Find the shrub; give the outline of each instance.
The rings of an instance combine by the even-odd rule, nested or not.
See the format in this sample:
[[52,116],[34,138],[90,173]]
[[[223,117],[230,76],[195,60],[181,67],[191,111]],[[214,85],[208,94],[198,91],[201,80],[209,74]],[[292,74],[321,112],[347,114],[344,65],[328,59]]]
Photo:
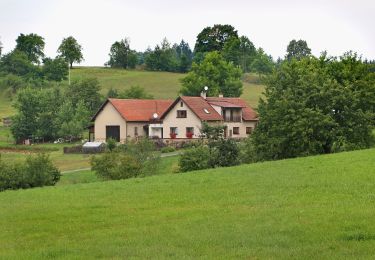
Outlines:
[[38,187],[55,185],[59,180],[61,175],[59,170],[54,166],[47,155],[43,154],[39,154],[37,155],[28,157],[25,162],[21,163],[13,164],[6,163],[0,160],[0,191],[11,189],[16,189]]
[[107,141],[107,149],[110,151],[114,150],[116,148],[116,144],[117,144],[116,140],[112,138],[109,138]]
[[218,141],[217,141],[213,147],[211,149],[210,160],[209,164],[213,167],[225,167],[232,166],[240,164],[240,154],[239,149],[236,142],[234,140],[230,139],[222,139]]
[[204,169],[210,168],[209,159],[210,161],[210,151],[208,147],[204,146],[199,146],[199,147],[188,150],[187,150],[180,156],[179,163],[179,167],[181,172],[185,172],[190,171]]
[[174,147],[170,146],[167,146],[162,148],[161,149],[160,151],[163,153],[165,153],[174,152],[176,149]]
[[157,174],[159,167],[160,154],[155,151],[155,144],[147,138],[142,138],[137,141],[131,141],[123,145],[121,145],[111,151],[105,153],[104,155],[92,158],[91,162],[92,168],[98,176],[104,179],[125,179],[133,177],[139,177]]
[[100,177],[104,179],[111,180],[125,179],[139,176],[141,172],[141,165],[137,162],[135,158],[128,154],[121,152],[108,152],[103,155],[99,157],[93,157],[91,161],[92,168],[96,173]]

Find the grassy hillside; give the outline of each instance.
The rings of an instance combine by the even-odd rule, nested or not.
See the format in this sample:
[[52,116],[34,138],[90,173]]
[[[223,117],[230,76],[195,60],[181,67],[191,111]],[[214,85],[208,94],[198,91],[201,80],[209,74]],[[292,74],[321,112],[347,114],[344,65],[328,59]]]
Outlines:
[[[181,87],[180,79],[184,77],[186,74],[163,72],[139,71],[131,71],[119,69],[115,69],[95,67],[79,67],[71,70],[71,79],[74,80],[91,77],[97,77],[102,87],[102,94],[106,94],[111,87],[120,90],[122,90],[134,85],[138,85],[144,88],[156,98],[164,99],[168,98],[172,99],[176,98]],[[251,106],[256,107],[264,86],[244,81],[244,89],[243,98],[247,100]],[[15,111],[11,104],[11,100],[5,96],[4,92],[0,90],[0,118],[1,118],[13,115]],[[257,77],[254,74],[253,77]]]
[[263,163],[180,174],[158,176],[140,179],[71,185],[18,191],[8,191],[0,193],[0,245],[0,258],[92,258],[96,257],[115,258],[183,258],[284,258],[305,259],[315,258],[332,259],[355,258],[372,258],[375,253],[375,149],[360,151]]
[[[112,87],[120,90],[128,88],[133,85],[138,85],[144,88],[156,98],[170,98],[172,99],[176,98],[181,87],[180,79],[182,78],[187,74],[163,72],[139,71],[129,71],[120,69],[100,68],[77,68],[72,70],[72,79],[81,79],[87,77],[97,77],[99,80],[103,88],[103,94],[107,93],[108,89]],[[243,96],[252,106],[257,107],[258,99],[264,87],[261,85],[255,84],[248,81],[244,81],[244,91]],[[258,76],[253,75],[253,78]]]

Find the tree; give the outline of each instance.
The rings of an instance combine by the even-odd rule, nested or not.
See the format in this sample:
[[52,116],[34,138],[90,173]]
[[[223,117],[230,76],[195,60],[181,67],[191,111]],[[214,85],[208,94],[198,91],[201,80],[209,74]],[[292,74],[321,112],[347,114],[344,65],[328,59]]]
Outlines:
[[222,53],[224,58],[228,61],[238,66],[240,66],[243,72],[250,72],[250,65],[255,58],[257,53],[253,43],[245,36],[241,36],[240,38],[232,38],[227,41],[223,47]]
[[59,57],[54,59],[49,58],[45,58],[43,61],[44,65],[42,71],[42,72],[44,76],[47,80],[57,81],[61,81],[67,78],[68,72],[68,65],[64,59]]
[[122,68],[126,69],[129,68],[133,68],[136,66],[137,62],[137,55],[135,51],[130,49],[130,42],[128,38],[124,38],[124,39],[118,42],[118,41],[112,44],[109,55],[110,59],[107,64],[112,67],[117,68]]
[[332,59],[323,56],[319,58],[309,57],[282,63],[268,78],[265,93],[265,99],[261,99],[258,108],[260,121],[252,136],[252,143],[256,160],[268,160],[310,155],[369,147],[373,143],[372,131],[373,127],[375,91],[375,77],[368,72],[362,62],[355,55],[343,56],[340,60]]
[[0,58],[2,54],[3,45],[1,41],[0,42]]
[[257,49],[257,53],[252,63],[251,64],[251,71],[257,72],[259,75],[262,74],[266,74],[271,73],[274,66],[274,64],[271,56],[269,56],[264,52],[262,48]]
[[160,71],[172,71],[170,72],[177,71],[177,69],[179,64],[178,63],[177,57],[175,49],[171,47],[171,45],[166,38],[164,38],[160,45],[156,45],[153,51],[150,48],[146,50],[145,57],[145,62],[147,69],[151,70]]
[[70,64],[70,68],[72,68],[72,65],[74,62],[79,63],[84,60],[82,52],[82,48],[80,44],[78,44],[77,40],[71,36],[68,37],[63,39],[57,51],[60,53],[61,57],[62,57]]
[[90,112],[92,114],[96,112],[99,107],[101,103],[101,96],[99,92],[101,88],[97,79],[95,78],[89,78],[79,81],[74,81],[67,89],[66,96],[72,103],[74,107],[77,104],[82,100],[84,102],[85,106]]
[[2,56],[0,60],[0,71],[2,71],[8,74],[12,74],[20,76],[24,76],[29,78],[32,77],[36,77],[40,72],[39,68],[32,63],[28,58],[27,54],[26,53],[16,49],[11,52],[7,54]]
[[286,60],[287,59],[289,60],[293,58],[300,59],[309,55],[311,55],[311,50],[308,46],[306,41],[302,40],[299,40],[297,41],[293,39],[288,45],[287,48]]
[[198,34],[194,50],[195,53],[202,52],[202,53],[214,51],[221,51],[223,48],[226,42],[233,38],[238,38],[238,34],[234,27],[230,25],[225,25],[217,24],[212,27],[206,27]]
[[199,96],[204,86],[208,86],[208,96],[215,96],[222,94],[227,97],[239,97],[242,93],[241,69],[237,68],[233,65],[225,61],[219,53],[215,51],[207,54],[201,64],[193,63],[191,70],[186,77],[182,79],[182,86],[181,93],[190,96]]
[[178,71],[183,73],[188,71],[190,69],[192,62],[193,54],[188,43],[183,40],[181,40],[180,44],[176,44],[172,47],[174,48],[177,55],[177,59],[179,64],[178,69]]
[[16,45],[15,49],[24,52],[27,56],[30,61],[34,63],[39,64],[40,63],[40,59],[44,57],[44,49],[45,45],[44,38],[36,34],[30,33],[32,34],[25,35],[21,33],[16,40]]

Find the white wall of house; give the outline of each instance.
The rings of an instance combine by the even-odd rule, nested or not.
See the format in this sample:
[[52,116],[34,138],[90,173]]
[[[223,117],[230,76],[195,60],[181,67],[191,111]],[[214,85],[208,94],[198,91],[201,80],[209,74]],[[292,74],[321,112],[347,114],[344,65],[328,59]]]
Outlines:
[[97,116],[95,120],[95,124],[94,128],[95,134],[95,140],[98,141],[106,141],[106,126],[120,126],[120,141],[122,142],[126,140],[126,122],[125,120],[114,107],[110,102],[108,102],[103,109]]
[[[170,127],[178,127],[178,133],[176,138],[186,138],[186,127],[194,127],[194,134],[193,138],[199,138],[200,130],[202,126],[201,121],[189,108],[183,101],[179,101],[170,111],[163,120],[163,138],[170,138]],[[177,118],[177,110],[186,110],[186,118]],[[181,102],[184,104],[181,108]]]
[[[240,122],[224,122],[224,126],[225,124],[227,127],[227,137],[238,138],[244,138],[248,136],[248,135],[246,132],[246,127],[251,127],[253,131],[256,125],[256,121],[244,121]],[[238,127],[239,133],[240,134],[234,134],[233,128]],[[232,136],[230,136],[230,131],[232,132]]]
[[[127,137],[129,138],[133,138],[138,136],[139,137],[147,135],[143,127],[146,125],[148,125],[148,122],[127,122],[127,127],[126,125],[127,131],[126,129]],[[138,133],[136,136],[136,132]]]

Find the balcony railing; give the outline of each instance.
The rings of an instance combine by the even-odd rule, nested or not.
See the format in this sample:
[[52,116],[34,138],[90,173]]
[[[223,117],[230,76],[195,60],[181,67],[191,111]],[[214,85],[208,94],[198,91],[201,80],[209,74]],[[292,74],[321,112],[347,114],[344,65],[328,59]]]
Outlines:
[[224,121],[227,122],[241,122],[241,116],[239,115],[235,115],[231,116],[228,116],[224,117]]

